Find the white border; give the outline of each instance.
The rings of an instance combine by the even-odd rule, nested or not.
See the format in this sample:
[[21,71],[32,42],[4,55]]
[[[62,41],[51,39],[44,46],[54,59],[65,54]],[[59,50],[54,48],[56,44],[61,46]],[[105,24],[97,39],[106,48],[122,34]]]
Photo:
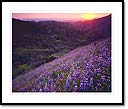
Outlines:
[[[120,2],[43,2],[28,2],[2,2],[2,102],[5,103],[121,103],[122,101],[122,3]],[[110,93],[12,93],[11,90],[12,80],[11,76],[12,72],[12,66],[11,62],[12,58],[12,37],[11,32],[12,34],[11,27],[11,17],[12,12],[16,12],[21,13],[19,12],[26,13],[24,12],[31,13],[29,12],[36,13],[81,13],[85,12],[85,13],[89,12],[104,13],[112,13],[112,92]]]

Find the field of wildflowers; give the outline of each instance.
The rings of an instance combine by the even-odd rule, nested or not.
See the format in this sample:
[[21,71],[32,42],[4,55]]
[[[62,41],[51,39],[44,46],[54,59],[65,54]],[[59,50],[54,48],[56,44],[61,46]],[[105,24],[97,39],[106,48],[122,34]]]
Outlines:
[[15,92],[111,92],[111,40],[110,38],[106,38],[98,41],[96,41],[90,44],[76,49],[71,51],[68,53],[48,63],[42,65],[31,71],[30,72],[20,76],[13,80],[12,81],[12,91]]

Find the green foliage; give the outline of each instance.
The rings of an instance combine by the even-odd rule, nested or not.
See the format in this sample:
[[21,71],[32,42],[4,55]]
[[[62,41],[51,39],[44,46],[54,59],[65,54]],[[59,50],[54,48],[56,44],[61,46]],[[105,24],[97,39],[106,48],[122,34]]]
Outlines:
[[43,48],[42,51],[47,52],[51,50],[48,48]]
[[19,65],[19,68],[22,69],[28,69],[32,67],[26,64],[22,64],[24,65]]
[[98,73],[96,73],[93,77],[94,81],[96,81],[100,79],[101,75]]
[[59,73],[60,72],[53,72],[51,76],[51,78],[56,79]]
[[50,56],[51,57],[57,58],[62,54],[59,53],[55,53]]
[[30,53],[36,50],[32,48],[18,48],[14,50],[16,51],[15,52],[19,54],[25,54]]
[[53,57],[58,58],[68,52],[68,50],[67,49],[63,49],[59,51],[50,55],[49,57]]
[[23,73],[25,73],[25,71],[31,68],[31,66],[26,64],[21,64],[23,65],[19,65],[17,68],[13,69],[13,71],[12,75],[16,77]]

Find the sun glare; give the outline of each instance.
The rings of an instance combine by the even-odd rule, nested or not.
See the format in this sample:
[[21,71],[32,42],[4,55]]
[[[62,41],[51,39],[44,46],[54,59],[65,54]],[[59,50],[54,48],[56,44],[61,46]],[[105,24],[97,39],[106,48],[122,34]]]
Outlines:
[[86,20],[91,20],[95,19],[96,15],[95,17],[95,14],[89,13],[85,14],[84,13],[83,18]]

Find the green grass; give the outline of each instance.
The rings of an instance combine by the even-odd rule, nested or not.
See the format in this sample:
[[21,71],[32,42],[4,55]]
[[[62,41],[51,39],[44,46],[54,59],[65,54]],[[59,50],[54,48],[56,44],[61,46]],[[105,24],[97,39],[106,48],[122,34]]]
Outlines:
[[31,66],[26,64],[21,64],[23,65],[19,65],[16,69],[13,69],[13,71],[12,75],[17,77],[18,76],[22,73],[24,73],[26,70],[31,69]]
[[49,48],[43,48],[42,51],[47,52],[49,51]]

